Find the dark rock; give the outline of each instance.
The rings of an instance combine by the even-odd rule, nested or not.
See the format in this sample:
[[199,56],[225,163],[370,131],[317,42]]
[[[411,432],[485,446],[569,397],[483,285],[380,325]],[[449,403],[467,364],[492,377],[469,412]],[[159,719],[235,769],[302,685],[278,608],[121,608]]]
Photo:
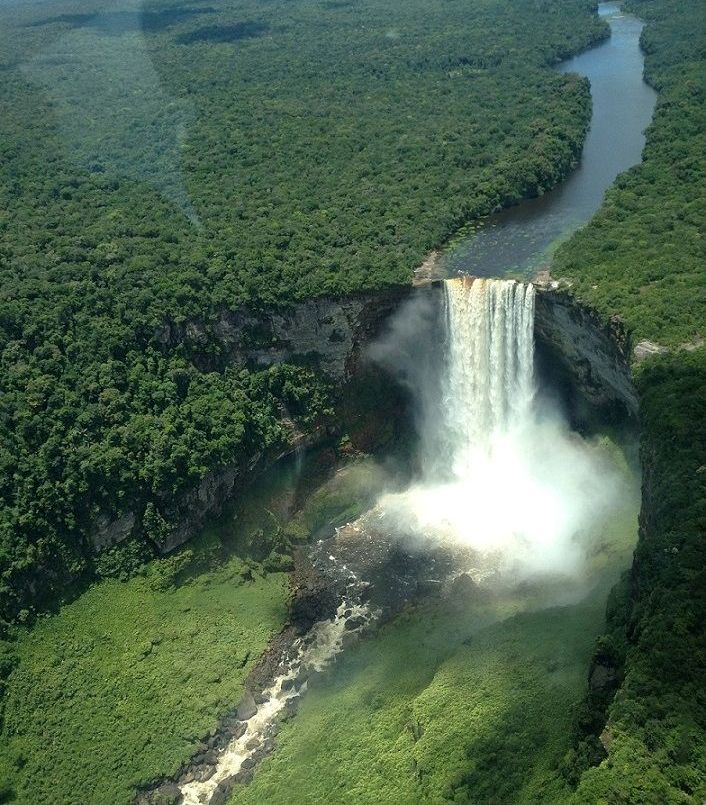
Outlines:
[[253,756],[244,759],[241,765],[241,769],[245,770],[252,769],[256,764],[256,760]]
[[589,688],[594,691],[612,687],[617,679],[617,673],[615,668],[606,665],[598,664],[593,667],[589,681]]
[[249,783],[252,779],[253,775],[253,771],[250,769],[243,769],[233,776],[233,782],[239,784],[245,784]]
[[345,630],[353,630],[361,627],[365,625],[367,621],[365,617],[359,615],[350,618],[346,620],[345,625]]
[[293,678],[289,678],[283,680],[281,684],[281,690],[285,691],[289,691],[294,687],[296,680]]
[[359,586],[360,587],[359,596],[361,603],[366,603],[370,600],[371,592],[372,594],[371,584],[368,582],[361,582]]
[[480,594],[480,589],[478,585],[469,574],[463,573],[456,577],[451,584],[450,589],[450,597],[465,600],[472,600],[478,598]]
[[255,715],[258,709],[253,696],[250,692],[246,692],[237,709],[238,717],[241,721],[246,721]]
[[[307,684],[307,688],[310,689],[315,688],[320,685],[325,676],[322,671],[313,670],[308,674]],[[287,705],[294,705],[295,700],[291,700]]]
[[230,793],[235,783],[240,782],[236,779],[238,775],[232,775],[219,783],[209,801],[208,805],[227,805]]
[[178,786],[174,783],[165,783],[156,791],[153,799],[154,805],[179,805],[182,800],[182,795]]
[[435,579],[423,579],[419,581],[417,591],[419,595],[428,596],[438,596],[441,592],[443,584],[441,580]]
[[216,768],[214,765],[203,765],[198,771],[195,775],[195,779],[204,782],[208,780],[215,774]]
[[232,739],[239,739],[245,732],[247,728],[247,724],[239,720],[230,720],[224,724],[224,729]]
[[318,585],[307,585],[299,587],[295,590],[291,606],[291,620],[300,632],[307,632],[317,621],[329,619],[335,614],[338,604],[338,597],[333,589],[324,583]]

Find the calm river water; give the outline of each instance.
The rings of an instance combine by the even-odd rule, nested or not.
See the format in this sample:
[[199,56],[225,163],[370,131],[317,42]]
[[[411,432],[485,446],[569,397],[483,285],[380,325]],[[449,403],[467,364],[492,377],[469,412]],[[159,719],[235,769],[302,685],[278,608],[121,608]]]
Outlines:
[[643,80],[643,55],[638,44],[643,23],[633,16],[621,12],[618,3],[600,3],[599,14],[607,19],[611,28],[611,39],[558,66],[561,72],[576,72],[590,79],[593,104],[592,120],[580,163],[566,181],[540,198],[532,199],[484,219],[473,233],[459,239],[440,257],[438,265],[442,275],[451,276],[461,272],[479,276],[501,276],[508,273],[530,275],[547,263],[553,248],[562,240],[588,221],[600,206],[605,192],[619,173],[640,162],[644,141],[644,131],[651,119],[657,95]]

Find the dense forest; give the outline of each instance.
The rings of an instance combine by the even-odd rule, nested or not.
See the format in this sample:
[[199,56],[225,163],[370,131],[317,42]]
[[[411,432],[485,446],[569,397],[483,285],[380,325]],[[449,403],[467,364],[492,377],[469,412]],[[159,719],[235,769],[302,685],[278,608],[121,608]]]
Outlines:
[[[0,751],[0,802],[129,802],[138,786],[168,773],[194,754],[217,714],[237,701],[246,673],[287,618],[286,550],[292,535],[313,534],[333,509],[350,518],[380,480],[348,477],[349,489],[329,489],[288,523],[271,510],[272,489],[254,516],[242,510],[175,554],[144,564],[173,527],[163,503],[190,490],[211,471],[287,448],[292,419],[303,432],[329,420],[339,401],[330,380],[309,365],[229,366],[213,325],[223,310],[269,308],[320,295],[334,296],[407,284],[422,258],[468,220],[557,184],[577,159],[590,115],[586,82],[547,68],[606,35],[593,3],[580,0],[381,2],[374,0],[249,0],[229,5],[54,0],[42,5],[7,4],[0,11],[0,633]],[[295,775],[326,792],[326,770],[374,802],[385,791],[455,801],[695,803],[706,797],[705,499],[706,458],[703,209],[705,106],[704,29],[698,2],[628,0],[630,9],[645,20],[646,78],[660,93],[642,164],[621,175],[594,219],[557,250],[551,272],[604,315],[623,317],[633,343],[647,339],[664,351],[632,367],[640,400],[643,503],[635,564],[610,595],[607,624],[591,661],[615,673],[614,685],[576,706],[568,691],[584,688],[592,637],[604,628],[603,598],[581,602],[578,622],[567,607],[542,613],[528,592],[529,610],[494,622],[487,602],[460,612],[434,602],[374,635],[342,663],[344,684],[333,679],[282,732],[282,744],[236,801],[257,795],[289,803]],[[100,513],[118,514],[139,509],[138,539],[95,557],[90,538]],[[167,345],[159,336],[165,324],[202,326],[203,339]],[[270,558],[258,563],[232,553],[244,539],[264,542]],[[413,716],[438,726],[438,737],[421,744]],[[55,617],[37,617],[104,577]],[[360,734],[381,765],[361,763]],[[295,727],[305,740],[286,744]]]
[[[58,2],[42,7],[15,4],[2,8],[0,158],[1,397],[0,402],[0,614],[5,621],[26,620],[91,572],[89,536],[99,513],[117,514],[141,504],[145,537],[170,530],[156,494],[178,495],[212,470],[284,443],[288,435],[278,421],[282,407],[314,417],[329,406],[308,371],[293,367],[262,374],[243,367],[207,372],[196,370],[188,344],[165,350],[155,335],[164,322],[212,321],[220,310],[406,283],[426,253],[468,218],[543,190],[559,181],[576,159],[590,115],[587,83],[546,68],[606,34],[606,28],[583,0],[477,4],[408,2],[394,9],[383,3],[308,2],[241,3],[230,8],[130,4],[121,9]],[[217,356],[219,345],[213,340],[198,347]]]
[[706,462],[706,351],[703,332],[706,319],[706,264],[702,231],[706,213],[703,190],[706,173],[706,37],[700,5],[669,0],[632,0],[630,7],[648,22],[641,39],[646,53],[646,78],[660,93],[653,123],[648,130],[643,164],[620,176],[596,217],[558,252],[552,270],[559,276],[570,277],[576,292],[606,314],[620,314],[628,324],[634,340],[648,339],[673,351],[650,358],[635,368],[642,423],[643,504],[638,545],[632,571],[615,594],[608,611],[610,631],[596,648],[596,658],[613,665],[622,681],[614,698],[602,701],[589,698],[578,722],[578,742],[566,761],[575,773],[604,760],[583,774],[575,799],[579,802],[677,803],[702,801],[706,787],[706,638],[704,634],[706,580],[703,567],[706,529]]

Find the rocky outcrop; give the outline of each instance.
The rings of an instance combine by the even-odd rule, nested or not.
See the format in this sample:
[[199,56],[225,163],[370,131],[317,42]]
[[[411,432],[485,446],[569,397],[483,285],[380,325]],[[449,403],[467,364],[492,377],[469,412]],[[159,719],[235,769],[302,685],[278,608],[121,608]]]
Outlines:
[[215,322],[192,321],[182,325],[166,323],[155,332],[155,340],[165,349],[184,344],[200,368],[208,370],[216,368],[211,352],[205,348],[210,343],[217,344],[219,364],[260,369],[282,362],[304,362],[317,368],[336,381],[348,379],[355,370],[362,350],[377,334],[389,316],[415,290],[403,287],[369,294],[358,294],[343,298],[324,297],[257,311],[246,308],[222,311]]
[[646,359],[661,354],[665,353],[669,350],[667,348],[654,342],[648,340],[644,340],[637,343],[634,348],[633,354],[636,363],[640,363]]
[[119,516],[111,518],[109,514],[105,512],[101,512],[95,520],[94,527],[92,534],[92,542],[94,550],[98,551],[120,542],[128,538],[132,533],[137,519],[135,511],[129,511]]
[[535,338],[539,371],[555,387],[562,389],[573,423],[580,426],[596,422],[628,422],[637,420],[638,400],[631,378],[629,366],[630,340],[619,317],[613,317],[607,322],[594,311],[573,298],[568,291],[557,287],[538,284],[535,305]]

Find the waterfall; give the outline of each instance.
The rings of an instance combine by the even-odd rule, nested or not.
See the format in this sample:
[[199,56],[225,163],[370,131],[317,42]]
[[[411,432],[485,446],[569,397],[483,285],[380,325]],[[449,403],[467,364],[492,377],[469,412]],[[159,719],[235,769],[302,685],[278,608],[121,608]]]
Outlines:
[[[421,472],[406,490],[383,493],[369,515],[372,526],[403,535],[405,546],[445,545],[469,553],[475,578],[519,578],[552,572],[576,577],[584,565],[586,533],[599,512],[614,508],[622,484],[601,455],[601,449],[571,432],[549,395],[535,395],[534,348],[534,286],[510,280],[463,277],[445,281],[442,314],[443,350],[429,336],[440,332],[424,327],[415,304],[401,311],[381,352],[391,367],[395,353],[405,368],[405,382],[416,400]],[[416,338],[398,337],[415,332]]]
[[448,362],[444,396],[447,409],[447,425],[457,444],[472,448],[488,442],[489,438],[499,431],[505,431],[515,422],[526,418],[530,410],[534,392],[533,379],[533,359],[534,289],[532,285],[509,280],[479,279],[465,277],[447,281],[445,285],[447,321]]
[[534,286],[510,280],[482,279],[463,277],[445,281],[445,359],[440,380],[442,403],[423,425],[423,462],[428,475],[467,477],[473,465],[486,458],[499,436],[526,425],[531,415],[534,392],[533,356]]

